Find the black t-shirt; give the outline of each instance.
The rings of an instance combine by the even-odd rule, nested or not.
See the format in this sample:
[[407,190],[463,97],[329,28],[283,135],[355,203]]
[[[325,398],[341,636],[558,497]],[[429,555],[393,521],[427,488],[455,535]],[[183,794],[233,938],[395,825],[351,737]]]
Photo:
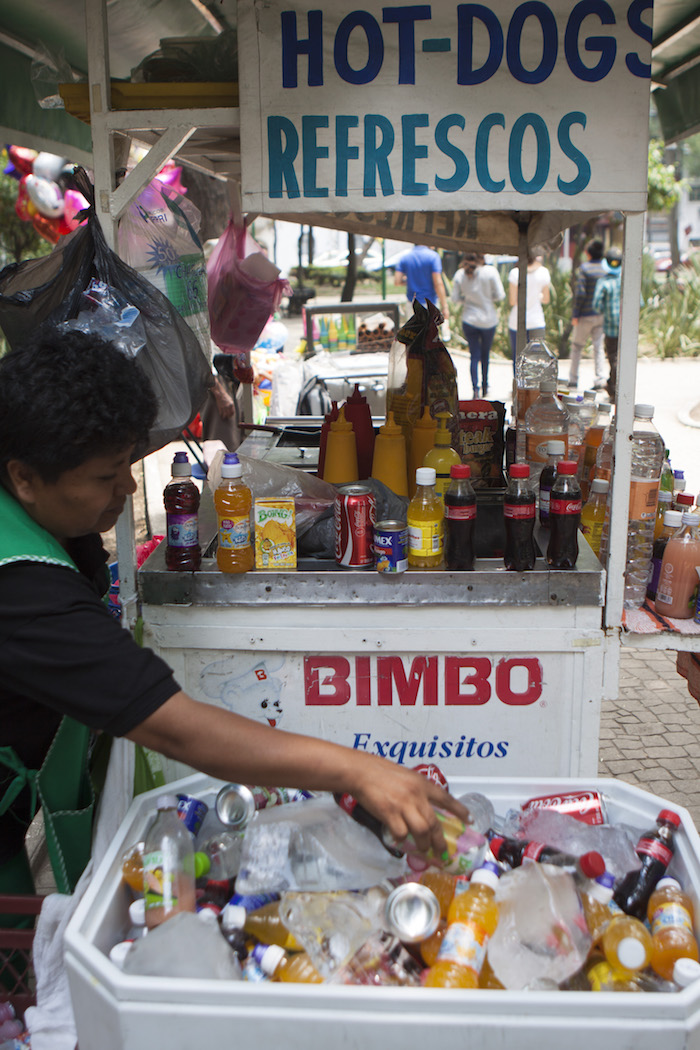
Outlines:
[[[102,730],[114,736],[126,735],[180,689],[169,667],[153,651],[139,647],[128,632],[123,629],[101,601],[106,555],[97,535],[74,540],[69,551],[80,571],[58,565],[18,562],[0,567],[0,746],[11,745],[28,768],[39,768],[64,713],[96,730]],[[27,796],[24,792],[7,817],[0,817],[0,861],[20,849],[28,819]],[[11,776],[0,763],[0,800]]]

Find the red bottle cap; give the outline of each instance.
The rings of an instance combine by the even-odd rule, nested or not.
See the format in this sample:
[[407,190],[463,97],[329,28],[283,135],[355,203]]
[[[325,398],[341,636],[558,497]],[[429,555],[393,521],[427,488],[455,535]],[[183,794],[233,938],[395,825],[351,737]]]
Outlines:
[[462,479],[469,479],[471,475],[471,469],[469,465],[465,464],[456,464],[451,466],[450,473],[451,478]]
[[529,478],[530,474],[530,468],[528,464],[512,464],[509,468],[509,476],[516,479],[523,478]]
[[657,818],[657,822],[663,822],[672,824],[676,828],[680,827],[681,819],[679,815],[672,811],[664,809],[659,814]]
[[570,475],[576,475],[578,465],[575,461],[560,460],[557,465],[557,471],[559,474]]
[[587,878],[596,878],[602,875],[605,871],[605,861],[599,852],[595,851],[590,851],[579,857],[579,865],[582,872]]

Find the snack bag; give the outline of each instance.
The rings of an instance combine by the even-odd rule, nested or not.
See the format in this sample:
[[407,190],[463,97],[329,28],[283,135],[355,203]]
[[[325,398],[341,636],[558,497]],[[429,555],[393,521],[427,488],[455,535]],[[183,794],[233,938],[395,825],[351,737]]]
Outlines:
[[502,402],[476,399],[459,402],[459,436],[456,448],[462,458],[462,462],[471,466],[471,484],[476,488],[495,488],[504,486],[503,464],[504,458],[504,440],[505,406]]

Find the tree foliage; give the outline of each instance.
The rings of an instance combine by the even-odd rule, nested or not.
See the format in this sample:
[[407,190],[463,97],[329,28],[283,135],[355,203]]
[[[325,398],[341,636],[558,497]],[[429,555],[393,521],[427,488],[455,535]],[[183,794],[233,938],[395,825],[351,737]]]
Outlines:
[[677,178],[674,165],[664,163],[664,145],[660,140],[652,139],[649,144],[648,161],[648,200],[647,207],[649,211],[667,212],[679,201],[682,188],[682,181]]
[[[28,257],[37,257],[49,254],[53,246],[39,234],[31,223],[20,219],[14,209],[18,193],[18,184],[15,179],[0,172],[0,258],[3,265],[13,262],[17,263]],[[4,162],[7,163],[7,154],[3,151]]]

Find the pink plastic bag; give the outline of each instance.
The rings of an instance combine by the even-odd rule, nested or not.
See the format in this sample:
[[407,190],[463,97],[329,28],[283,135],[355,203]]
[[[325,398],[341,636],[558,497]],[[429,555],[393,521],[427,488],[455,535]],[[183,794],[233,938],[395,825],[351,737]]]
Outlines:
[[242,221],[237,223],[233,215],[207,262],[208,304],[212,339],[222,352],[229,353],[248,352],[252,350],[269,317],[279,305],[283,295],[292,293],[287,280],[279,276],[280,272],[258,248],[255,242],[248,234]]

